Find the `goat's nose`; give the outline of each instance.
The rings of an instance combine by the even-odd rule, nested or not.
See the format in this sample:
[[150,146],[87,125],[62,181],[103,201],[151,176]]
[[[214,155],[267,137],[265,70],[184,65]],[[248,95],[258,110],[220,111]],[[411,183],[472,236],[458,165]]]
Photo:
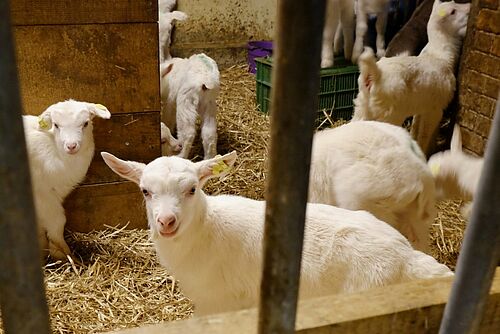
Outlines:
[[76,149],[77,145],[77,143],[70,143],[66,144],[66,146],[68,150],[72,150]]
[[158,217],[157,221],[161,226],[166,227],[171,226],[176,223],[176,219],[174,215],[170,215],[166,216],[162,216]]

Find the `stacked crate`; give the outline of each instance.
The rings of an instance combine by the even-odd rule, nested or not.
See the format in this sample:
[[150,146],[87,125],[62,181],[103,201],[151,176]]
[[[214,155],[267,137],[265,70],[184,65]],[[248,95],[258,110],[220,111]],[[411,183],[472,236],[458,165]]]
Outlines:
[[[320,89],[318,98],[319,102],[316,126],[321,126],[330,122],[323,122],[327,116],[333,121],[351,119],[354,107],[353,99],[355,98],[358,92],[358,82],[359,70],[357,65],[353,65],[342,58],[336,58],[334,67],[321,69],[319,75],[320,85]],[[256,80],[256,90],[257,102],[262,112],[267,113],[270,111],[271,88],[272,58],[269,57],[255,59],[257,65]]]

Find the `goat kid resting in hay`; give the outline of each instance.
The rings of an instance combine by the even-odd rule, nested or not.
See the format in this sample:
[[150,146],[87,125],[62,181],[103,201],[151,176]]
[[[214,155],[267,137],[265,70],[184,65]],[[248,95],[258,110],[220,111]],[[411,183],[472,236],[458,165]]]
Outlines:
[[[181,281],[183,291],[193,300],[196,315],[231,311],[256,306],[258,301],[262,259],[262,244],[265,202],[231,195],[207,196],[201,188],[209,178],[226,176],[236,160],[236,151],[225,155],[195,163],[178,157],[161,157],[148,164],[121,160],[106,152],[101,153],[106,164],[117,174],[139,185],[145,198],[148,219],[152,239],[161,263]],[[330,294],[360,291],[375,287],[417,279],[454,275],[449,269],[430,256],[413,249],[407,240],[396,230],[365,211],[352,211],[321,204],[308,204],[302,265],[301,298],[308,298]]]

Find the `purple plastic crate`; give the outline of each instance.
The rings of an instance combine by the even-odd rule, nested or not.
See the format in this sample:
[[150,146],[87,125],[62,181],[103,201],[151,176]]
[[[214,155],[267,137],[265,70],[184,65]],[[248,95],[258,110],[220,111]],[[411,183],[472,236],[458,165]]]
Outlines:
[[270,56],[272,55],[273,45],[272,41],[251,41],[247,43],[248,54],[248,58],[249,72],[256,74],[256,67],[255,58]]

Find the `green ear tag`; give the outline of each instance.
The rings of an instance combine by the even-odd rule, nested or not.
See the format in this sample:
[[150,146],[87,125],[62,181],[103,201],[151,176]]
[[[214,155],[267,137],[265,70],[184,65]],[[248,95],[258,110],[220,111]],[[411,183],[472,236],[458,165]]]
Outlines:
[[44,130],[45,130],[49,129],[49,125],[46,120],[42,117],[38,117],[38,123],[40,128]]
[[221,159],[212,169],[213,176],[214,175],[218,175],[230,169],[230,167],[222,160]]

